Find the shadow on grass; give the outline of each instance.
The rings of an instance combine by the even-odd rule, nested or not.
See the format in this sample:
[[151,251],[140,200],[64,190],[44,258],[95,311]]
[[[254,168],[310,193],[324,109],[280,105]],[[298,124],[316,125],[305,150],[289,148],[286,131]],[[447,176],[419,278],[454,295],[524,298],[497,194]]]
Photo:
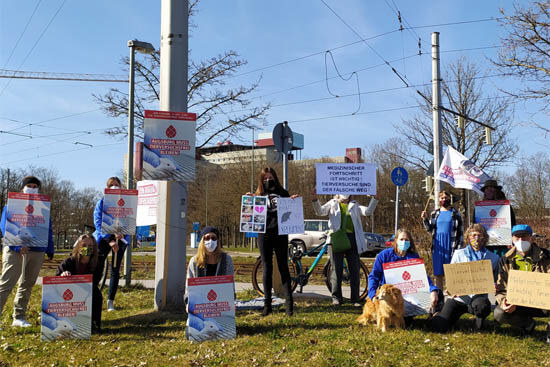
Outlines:
[[[169,331],[177,331],[184,332],[187,318],[187,313],[178,313],[157,311],[153,311],[148,313],[143,313],[117,319],[107,320],[103,320],[102,325],[102,334],[128,334],[143,335],[143,337],[150,337],[151,334],[162,333]],[[174,336],[156,336],[159,337],[169,339]]]

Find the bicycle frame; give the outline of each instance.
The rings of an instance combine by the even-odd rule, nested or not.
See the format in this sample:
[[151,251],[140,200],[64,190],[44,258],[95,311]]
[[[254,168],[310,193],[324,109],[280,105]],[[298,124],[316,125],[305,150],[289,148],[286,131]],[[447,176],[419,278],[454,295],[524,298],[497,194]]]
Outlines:
[[[325,241],[317,246],[309,250],[297,257],[293,257],[288,260],[293,261],[296,266],[298,271],[297,278],[297,282],[300,286],[300,293],[302,292],[302,288],[307,284],[309,278],[313,272],[313,271],[323,256],[328,250],[328,245]],[[305,272],[302,265],[301,258],[305,255],[309,255],[314,253],[320,249],[318,254],[310,267]]]

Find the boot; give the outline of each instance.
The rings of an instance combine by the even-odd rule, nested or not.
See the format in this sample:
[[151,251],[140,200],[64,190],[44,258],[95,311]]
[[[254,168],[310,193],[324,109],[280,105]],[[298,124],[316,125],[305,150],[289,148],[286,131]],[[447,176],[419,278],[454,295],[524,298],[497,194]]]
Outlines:
[[285,311],[287,316],[292,316],[294,307],[293,296],[291,287],[290,282],[288,282],[283,285],[286,292],[285,307]]
[[264,306],[262,312],[262,316],[267,316],[272,313],[272,299],[270,298],[264,298]]

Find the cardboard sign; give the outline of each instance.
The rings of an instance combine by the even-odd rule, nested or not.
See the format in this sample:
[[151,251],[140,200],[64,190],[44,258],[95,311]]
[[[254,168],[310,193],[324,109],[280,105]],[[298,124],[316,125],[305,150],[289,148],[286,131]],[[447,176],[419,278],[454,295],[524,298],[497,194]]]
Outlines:
[[192,278],[187,279],[188,293],[188,317],[186,331],[186,335],[189,340],[198,341],[221,339],[231,339],[236,337],[235,310],[234,287],[233,276],[228,275],[224,276],[219,276]]
[[143,173],[143,178],[147,180],[164,180],[184,182],[194,181],[195,175],[195,162],[196,114],[192,113],[146,110],[144,122]]
[[268,196],[251,196],[243,195],[241,202],[240,231],[240,232],[244,232],[265,233],[266,229],[267,213],[267,204]]
[[141,226],[156,225],[157,221],[159,197],[159,182],[157,181],[146,180],[137,182],[138,197],[137,206],[136,226]]
[[447,290],[450,294],[460,296],[467,295],[484,294],[489,293],[494,294],[495,290],[494,280],[491,262],[490,260],[480,260],[482,261],[477,261],[449,264],[444,264],[444,271]]
[[515,270],[510,270],[508,278],[506,299],[508,304],[537,308],[542,309],[550,310],[550,274],[547,273],[531,272]]
[[41,325],[41,341],[48,341],[68,338],[77,339],[89,339],[91,334],[92,296],[92,274],[63,277],[43,277],[42,302]]
[[8,196],[5,231],[3,240],[6,245],[11,246],[44,247],[48,246],[50,215],[50,198],[46,195],[9,192]]
[[475,215],[474,222],[479,223],[486,229],[489,236],[488,246],[507,246],[512,243],[511,228],[511,218],[510,203],[507,199],[500,201],[479,201],[475,202]]
[[294,234],[298,233],[301,234],[305,232],[303,210],[303,201],[301,197],[293,199],[289,198],[277,198],[277,209],[278,231],[279,235],[288,234]]
[[134,235],[136,230],[136,218],[138,195],[138,190],[112,189],[104,189],[104,197],[102,218],[101,231],[104,234],[115,234]]
[[425,314],[429,312],[431,305],[430,288],[423,260],[418,258],[387,263],[383,264],[384,274],[385,280],[387,284],[392,284],[401,290],[405,301],[405,316],[411,316]]
[[316,188],[317,194],[324,194],[333,195],[338,194],[361,195],[376,195],[376,165],[371,163],[354,164],[350,163],[339,164],[327,163],[316,163]]

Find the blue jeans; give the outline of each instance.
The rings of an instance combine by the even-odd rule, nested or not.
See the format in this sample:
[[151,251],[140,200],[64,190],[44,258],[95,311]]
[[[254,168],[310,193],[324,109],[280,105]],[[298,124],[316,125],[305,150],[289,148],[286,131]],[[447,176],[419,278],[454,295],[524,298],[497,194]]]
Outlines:
[[[120,275],[120,269],[122,260],[127,246],[124,242],[119,240],[118,243],[119,249],[115,256],[114,251],[112,259],[117,261],[112,261],[110,269],[111,273],[109,285],[108,298],[110,300],[114,300],[118,287]],[[109,245],[109,239],[102,239],[98,245],[99,249],[99,253],[97,267],[97,272],[102,272],[104,267],[105,262],[107,257],[112,250],[112,249]]]

